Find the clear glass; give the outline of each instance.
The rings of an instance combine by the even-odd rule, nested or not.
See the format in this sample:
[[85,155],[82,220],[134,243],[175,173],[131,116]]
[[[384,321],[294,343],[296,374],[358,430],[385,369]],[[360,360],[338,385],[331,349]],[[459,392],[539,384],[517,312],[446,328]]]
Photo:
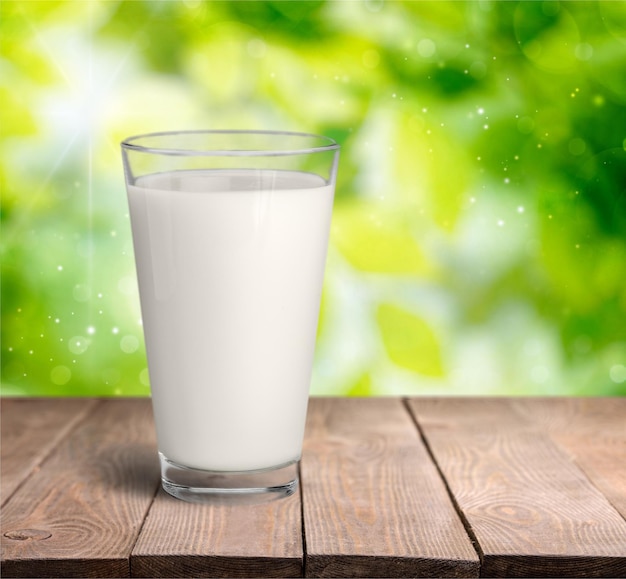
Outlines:
[[224,500],[252,502],[288,496],[295,491],[303,437],[339,151],[339,146],[329,138],[306,134],[253,131],[194,131],[133,136],[122,143],[122,148],[163,485],[169,494],[188,501]]

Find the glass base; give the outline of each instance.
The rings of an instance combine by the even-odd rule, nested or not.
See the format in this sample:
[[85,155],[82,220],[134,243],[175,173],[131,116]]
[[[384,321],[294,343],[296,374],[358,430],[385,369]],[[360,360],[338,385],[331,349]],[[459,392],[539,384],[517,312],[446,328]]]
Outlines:
[[290,496],[296,491],[298,484],[298,460],[268,469],[230,472],[201,470],[183,466],[172,461],[159,452],[162,484],[165,491],[177,499],[195,503],[220,502],[225,504],[242,503],[248,504],[270,501]]

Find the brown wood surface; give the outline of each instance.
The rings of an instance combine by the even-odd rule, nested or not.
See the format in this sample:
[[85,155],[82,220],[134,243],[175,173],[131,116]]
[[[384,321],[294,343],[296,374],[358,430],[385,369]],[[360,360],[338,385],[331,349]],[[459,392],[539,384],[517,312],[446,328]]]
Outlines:
[[325,577],[383,576],[387,577],[478,576],[479,564],[478,557],[448,496],[444,485],[424,448],[409,414],[400,399],[312,399],[309,406],[307,433],[301,467],[306,554],[305,571],[308,577]]
[[409,402],[431,451],[456,501],[478,542],[482,560],[481,576],[544,577],[617,577],[626,575],[626,523],[607,499],[561,448],[546,435],[545,430],[533,417],[545,412],[542,400],[526,401],[523,413],[515,400],[481,399],[414,399]]
[[301,496],[259,505],[197,505],[178,501],[158,490],[158,462],[149,400],[2,400],[2,577],[229,576],[469,576],[626,577],[626,399],[416,399],[406,402],[396,398],[362,399],[311,399],[302,466]]
[[142,523],[159,483],[157,457],[149,402],[145,400],[109,400],[95,405],[90,412],[67,437],[63,438],[44,464],[20,486],[2,510],[2,576],[7,577],[15,576],[44,577],[122,577],[130,575],[129,556]]
[[3,505],[7,501],[22,481],[41,463],[60,441],[86,414],[97,402],[89,399],[50,399],[44,403],[39,399],[2,399],[2,420],[0,424],[1,440],[0,460],[2,467],[0,473],[0,486]]
[[519,399],[513,404],[523,415],[547,431],[556,442],[571,456],[592,482],[607,498],[626,520],[626,398],[553,398],[536,400]]
[[132,554],[131,563],[133,576],[140,577],[288,577],[301,576],[303,556],[300,495],[296,494],[281,500],[253,505],[196,504],[179,501],[161,491],[154,502]]

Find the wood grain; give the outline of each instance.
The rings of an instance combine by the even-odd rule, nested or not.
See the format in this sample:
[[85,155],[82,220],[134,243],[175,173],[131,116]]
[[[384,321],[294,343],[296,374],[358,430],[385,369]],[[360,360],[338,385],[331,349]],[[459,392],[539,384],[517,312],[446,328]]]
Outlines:
[[[482,559],[481,576],[626,577],[626,399],[417,399],[407,402],[428,444],[427,449],[401,399],[311,399],[302,469],[302,496],[262,505],[198,505],[176,501],[158,489],[158,465],[149,400],[2,400],[2,575],[6,577],[247,576],[426,576],[478,576],[479,560],[466,533],[477,539]],[[465,522],[466,532],[455,510],[455,505]]]
[[72,429],[97,402],[90,399],[18,399],[4,398],[2,402],[1,440],[0,461],[2,465],[0,476],[0,486],[3,504],[9,499],[15,490],[30,473],[47,457],[50,452]]
[[514,402],[515,409],[549,433],[552,439],[570,455],[598,489],[602,492],[621,515],[626,519],[626,398],[553,398],[540,400],[532,399],[519,399]]
[[7,503],[3,511],[2,530],[2,574],[6,577],[121,577],[130,575],[129,555],[159,482],[157,455],[149,400],[118,400],[101,401],[90,413],[55,449],[39,470],[24,482]]
[[613,577],[626,575],[626,523],[599,490],[590,483],[588,478],[552,440],[530,414],[518,411],[515,401],[492,399],[412,399],[409,404],[457,503],[478,541],[482,556],[481,576],[534,577]]
[[300,497],[297,493],[285,499],[254,505],[196,504],[179,501],[160,491],[149,513],[131,557],[132,575],[136,577],[286,577],[301,576],[303,559]]
[[389,577],[478,576],[479,564],[478,557],[448,496],[444,485],[419,438],[417,430],[401,401],[397,399],[337,399],[312,399],[310,403],[302,465],[302,490],[306,548],[305,572],[308,577],[354,577],[380,576]]

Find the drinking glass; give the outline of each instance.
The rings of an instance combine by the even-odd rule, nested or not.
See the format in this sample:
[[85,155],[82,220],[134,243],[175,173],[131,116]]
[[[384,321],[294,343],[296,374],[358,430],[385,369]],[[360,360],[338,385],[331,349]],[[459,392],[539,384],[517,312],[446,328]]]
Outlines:
[[309,134],[266,131],[186,131],[149,134],[127,138],[121,145],[127,189],[163,487],[170,495],[193,502],[214,499],[255,501],[288,496],[296,490],[301,453],[340,145],[330,138]]

